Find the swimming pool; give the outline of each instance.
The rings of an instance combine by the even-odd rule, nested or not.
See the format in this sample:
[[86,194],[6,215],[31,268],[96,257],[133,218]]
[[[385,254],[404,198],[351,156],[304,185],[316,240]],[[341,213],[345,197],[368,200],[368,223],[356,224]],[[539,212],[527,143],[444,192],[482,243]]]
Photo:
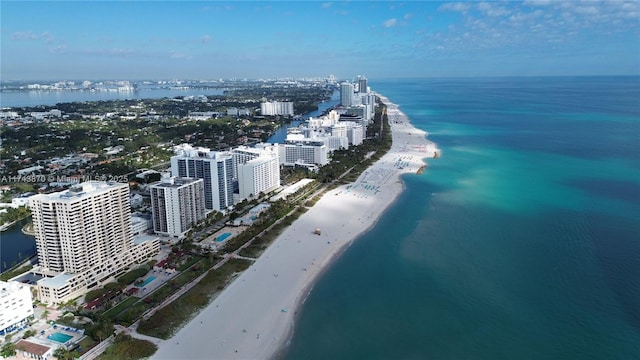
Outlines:
[[55,332],[50,335],[46,337],[49,339],[60,343],[65,343],[74,337],[72,336],[58,332]]
[[144,287],[151,282],[157,278],[154,276],[149,276],[148,278],[144,280],[144,282],[138,285],[135,285],[139,288],[143,288]]
[[225,240],[227,238],[232,235],[231,233],[227,232],[218,236],[216,239],[217,242],[221,242]]

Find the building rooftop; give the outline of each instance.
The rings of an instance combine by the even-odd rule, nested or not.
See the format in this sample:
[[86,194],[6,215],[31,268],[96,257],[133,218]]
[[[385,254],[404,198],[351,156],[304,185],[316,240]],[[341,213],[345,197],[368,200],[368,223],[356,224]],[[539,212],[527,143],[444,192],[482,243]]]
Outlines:
[[22,351],[38,356],[42,356],[50,350],[49,346],[38,344],[22,339],[16,343],[16,349]]
[[143,243],[147,241],[152,241],[159,238],[157,236],[147,235],[138,235],[133,237],[133,243],[136,245]]
[[69,280],[78,275],[76,274],[65,273],[61,273],[51,278],[44,278],[39,281],[39,283],[48,287],[55,288],[59,288],[66,285]]
[[23,284],[13,281],[8,282],[0,281],[0,298],[8,295],[20,289],[24,286]]
[[34,196],[37,197],[53,200],[67,201],[97,194],[119,187],[126,186],[128,187],[128,184],[124,183],[109,181],[88,181],[76,185],[64,191],[47,194],[41,194]]
[[188,178],[178,177],[172,177],[170,178],[164,178],[158,183],[152,184],[151,187],[175,188],[178,188],[190,184],[197,182],[203,182],[203,179]]

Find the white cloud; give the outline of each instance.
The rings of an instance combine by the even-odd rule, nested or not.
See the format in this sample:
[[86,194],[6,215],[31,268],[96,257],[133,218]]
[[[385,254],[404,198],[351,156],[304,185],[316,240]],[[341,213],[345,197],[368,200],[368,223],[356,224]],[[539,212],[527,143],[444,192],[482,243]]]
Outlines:
[[393,27],[397,25],[397,20],[396,18],[392,18],[383,22],[383,26],[387,28],[389,28]]
[[332,6],[332,2],[326,2],[321,4],[321,8],[326,9],[331,7]]
[[55,37],[52,33],[48,32],[44,32],[40,35],[40,39],[41,38],[46,41],[50,43],[54,42],[56,38]]
[[86,49],[81,51],[81,53],[92,55],[96,55],[102,57],[122,57],[127,58],[132,56],[137,55],[135,51],[131,49],[123,48],[101,48],[97,49]]
[[463,13],[469,10],[470,8],[470,4],[466,3],[458,2],[454,2],[456,3],[446,3],[442,5],[438,8],[438,10],[443,11],[448,11],[463,12]]
[[51,47],[48,49],[50,53],[66,53],[67,51],[67,46],[65,45],[56,45],[58,46]]
[[36,40],[40,38],[40,36],[32,31],[23,31],[19,32],[14,32],[10,37],[14,40]]
[[550,0],[527,0],[522,4],[529,6],[547,6],[551,4],[553,2]]
[[172,52],[170,56],[170,58],[175,59],[181,59],[186,58],[186,55],[182,53],[174,52]]
[[509,15],[512,12],[504,7],[500,6],[499,6],[494,3],[485,2],[481,2],[476,5],[477,9],[482,12],[489,16],[494,17]]
[[207,35],[202,36],[201,38],[201,42],[204,43],[208,43],[208,42],[212,41],[213,37],[207,34]]
[[526,53],[533,48],[550,51],[557,51],[557,44],[573,45],[577,46],[585,41],[607,41],[614,34],[634,34],[640,37],[640,2],[626,1],[544,1],[538,0],[522,2],[457,2],[443,4],[438,10],[457,11],[462,17],[461,21],[452,22],[443,35],[436,38],[427,33],[422,43],[433,50],[442,45],[448,52],[461,52],[477,49],[492,49]]

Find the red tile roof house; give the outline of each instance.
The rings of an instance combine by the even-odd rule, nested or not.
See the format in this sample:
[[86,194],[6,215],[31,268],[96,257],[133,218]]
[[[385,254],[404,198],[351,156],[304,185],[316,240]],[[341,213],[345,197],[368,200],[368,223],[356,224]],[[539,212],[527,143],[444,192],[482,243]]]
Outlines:
[[53,355],[55,350],[51,347],[39,344],[34,343],[26,340],[21,339],[16,345],[16,350],[22,357],[26,358],[43,360],[52,359],[56,359]]

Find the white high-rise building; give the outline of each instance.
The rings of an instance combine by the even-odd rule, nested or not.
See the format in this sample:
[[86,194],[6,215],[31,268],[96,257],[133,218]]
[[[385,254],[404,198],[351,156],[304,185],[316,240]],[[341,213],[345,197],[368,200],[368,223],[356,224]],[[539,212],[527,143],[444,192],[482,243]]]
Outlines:
[[257,195],[262,192],[268,192],[280,186],[279,159],[279,153],[277,144],[260,143],[253,147],[242,146],[232,149],[231,152],[234,162],[234,179],[238,180],[239,199],[241,200],[253,195]]
[[340,105],[344,107],[352,106],[354,103],[354,89],[353,84],[346,82],[342,83],[341,82],[340,91]]
[[194,148],[187,144],[176,147],[176,155],[171,158],[171,172],[173,177],[186,177],[200,179],[204,179],[204,191],[205,207],[211,210],[224,211],[233,205],[233,187],[234,167],[232,154],[228,152],[219,152],[200,147]]
[[201,179],[185,178],[165,178],[161,182],[154,184],[150,187],[152,210],[153,227],[155,233],[180,239],[184,238],[188,232],[197,223],[205,218],[204,187],[204,181]]
[[280,157],[280,163],[286,166],[293,166],[297,163],[304,164],[314,164],[322,166],[328,163],[328,149],[324,141],[320,139],[305,139],[304,141],[292,142],[279,145]]
[[361,124],[355,123],[351,123],[351,124],[348,128],[347,134],[348,140],[349,143],[356,146],[361,144],[363,143],[364,133],[364,128]]
[[129,266],[146,260],[159,250],[159,241],[155,239],[134,239],[132,232],[128,184],[124,183],[91,181],[76,185],[65,191],[49,194],[37,194],[30,199],[39,264],[31,271],[45,277],[37,282],[39,300],[48,303],[59,303],[83,294],[86,290],[112,280]]
[[274,190],[280,186],[280,178],[279,161],[277,155],[266,155],[266,154],[246,162],[238,166],[238,173],[239,195],[240,199],[244,199]]
[[276,115],[286,115],[293,116],[294,114],[293,102],[282,102],[274,101],[272,102],[265,102],[261,103],[261,115],[269,115],[271,116]]
[[235,148],[230,151],[233,158],[233,162],[234,166],[233,171],[233,176],[234,180],[238,180],[238,167],[243,164],[249,161],[257,158],[263,156],[278,156],[278,148],[277,144],[260,143],[255,145],[255,147],[241,146]]
[[0,281],[0,333],[7,334],[28,323],[28,319],[34,315],[31,290],[29,286],[14,281],[8,282]]

